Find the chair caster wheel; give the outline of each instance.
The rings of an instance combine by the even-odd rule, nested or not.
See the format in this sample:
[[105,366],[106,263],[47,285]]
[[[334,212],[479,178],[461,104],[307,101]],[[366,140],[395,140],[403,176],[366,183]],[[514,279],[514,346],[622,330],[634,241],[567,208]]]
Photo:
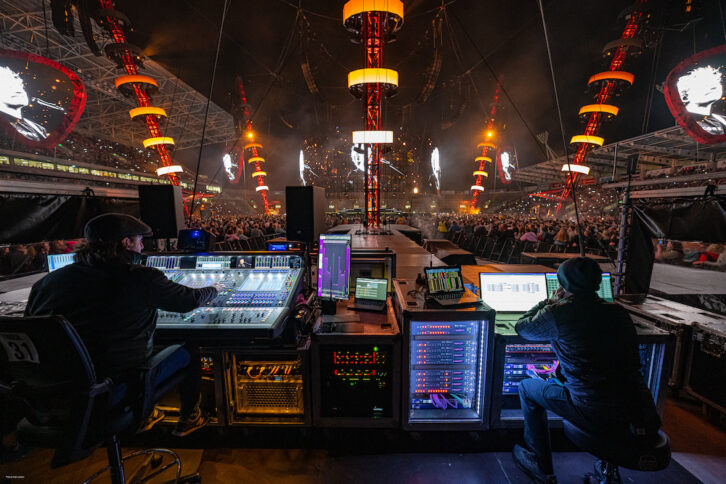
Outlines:
[[162,455],[157,453],[155,453],[151,456],[150,463],[151,468],[157,468],[162,463],[162,459],[163,459]]

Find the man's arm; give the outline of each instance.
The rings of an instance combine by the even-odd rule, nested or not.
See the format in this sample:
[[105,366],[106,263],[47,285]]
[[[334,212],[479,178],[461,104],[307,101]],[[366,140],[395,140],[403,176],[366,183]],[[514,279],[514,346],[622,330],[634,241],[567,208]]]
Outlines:
[[549,341],[555,339],[558,334],[554,316],[552,313],[552,307],[549,300],[544,300],[533,307],[518,320],[515,326],[515,331],[526,340],[535,341]]
[[196,308],[206,304],[218,296],[218,290],[213,286],[201,288],[191,288],[171,281],[159,270],[151,268],[140,268],[139,271],[144,271],[144,275],[146,290],[144,296],[149,306],[167,311],[183,313],[191,311]]

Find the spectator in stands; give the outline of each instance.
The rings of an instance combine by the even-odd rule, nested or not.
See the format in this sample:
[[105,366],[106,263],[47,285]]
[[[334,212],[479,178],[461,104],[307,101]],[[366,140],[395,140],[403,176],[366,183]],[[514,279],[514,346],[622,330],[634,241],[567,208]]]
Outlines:
[[238,241],[240,240],[238,236],[236,234],[233,227],[230,226],[227,230],[226,232],[224,241],[227,242]]
[[724,247],[719,244],[710,244],[706,249],[706,251],[700,254],[698,260],[693,262],[693,265],[702,265],[706,263],[706,262],[713,263],[717,262],[724,251]]
[[27,246],[23,244],[17,244],[19,245],[12,246],[4,259],[4,266],[0,272],[7,275],[11,275],[20,274],[26,272],[30,272],[33,268],[32,264],[33,258],[29,255]]
[[[701,260],[693,262],[693,266],[699,267],[714,268],[712,269],[724,271],[726,270],[726,251],[724,246],[719,245],[718,253],[718,257],[715,261],[707,260]],[[709,249],[716,249],[712,245]]]
[[537,243],[539,240],[536,235],[532,229],[532,227],[528,225],[525,230],[524,234],[519,238],[520,241],[527,242]]
[[683,262],[684,256],[683,246],[681,242],[675,241],[668,241],[664,248],[663,241],[659,241],[656,247],[655,260],[659,262],[673,264],[679,264]]
[[563,226],[557,233],[554,238],[554,246],[568,246],[570,239],[567,229]]

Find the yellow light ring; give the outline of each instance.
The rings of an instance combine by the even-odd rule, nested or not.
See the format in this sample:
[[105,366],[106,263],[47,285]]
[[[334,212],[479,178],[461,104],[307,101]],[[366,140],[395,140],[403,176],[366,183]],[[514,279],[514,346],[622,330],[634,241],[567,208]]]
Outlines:
[[403,21],[404,15],[403,1],[397,0],[350,0],[343,6],[343,19],[344,23],[351,17],[366,12],[385,12],[399,17]]
[[375,83],[386,84],[398,87],[398,72],[394,70],[382,68],[365,68],[352,71],[348,74],[348,87],[351,88],[358,85]]
[[152,78],[148,76],[135,74],[137,75],[126,75],[118,77],[114,81],[115,86],[117,89],[126,84],[133,83],[148,84],[158,88],[157,82]]
[[484,171],[482,171],[476,170],[478,171],[474,171],[473,174],[475,176],[479,175],[481,176],[488,177],[488,173]]
[[261,144],[257,143],[248,143],[250,144],[246,144],[244,147],[245,150],[254,148],[261,149],[264,147]]
[[144,148],[148,148],[152,146],[161,145],[175,145],[173,138],[169,137],[155,137],[151,138],[143,139]]
[[588,85],[598,81],[607,80],[617,80],[626,82],[632,85],[634,81],[634,75],[631,73],[623,71],[606,71],[593,75],[588,81]]
[[475,158],[475,162],[479,162],[483,161],[488,162],[492,162],[492,159],[489,157],[483,156],[479,156]]
[[258,172],[253,172],[251,176],[253,177],[251,178],[255,178],[258,176],[266,176],[267,174],[266,172],[262,171],[256,171]]
[[492,143],[486,142],[482,142],[477,145],[477,148],[481,148],[488,147],[486,148],[496,149],[496,145],[495,145]]
[[260,157],[252,157],[248,159],[248,163],[252,163],[257,162],[263,163],[265,162],[264,158]]
[[579,113],[581,115],[589,113],[605,113],[614,116],[618,115],[619,108],[615,106],[606,104],[589,104],[581,107]]
[[588,135],[576,135],[571,138],[570,144],[581,143],[587,143],[599,146],[602,146],[604,142],[604,138],[596,136]]
[[157,107],[137,107],[139,108],[134,108],[129,111],[129,114],[132,120],[133,119],[139,116],[150,115],[155,115],[161,117],[167,117],[167,113],[163,108]]

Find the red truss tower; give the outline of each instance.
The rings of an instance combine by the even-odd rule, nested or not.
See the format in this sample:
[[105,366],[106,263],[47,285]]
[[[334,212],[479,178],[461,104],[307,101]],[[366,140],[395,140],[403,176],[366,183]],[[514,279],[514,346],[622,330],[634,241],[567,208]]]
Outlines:
[[115,79],[115,86],[126,96],[135,97],[139,107],[130,110],[129,114],[132,119],[142,120],[147,127],[150,137],[142,141],[145,148],[154,148],[158,153],[162,166],[157,169],[157,175],[161,176],[166,175],[172,185],[179,185],[179,180],[176,174],[184,171],[180,165],[173,165],[167,147],[174,145],[174,140],[170,137],[163,136],[159,124],[159,119],[168,116],[163,108],[152,106],[151,98],[158,90],[158,84],[152,77],[138,74],[138,67],[143,66],[140,48],[127,42],[125,31],[130,27],[128,18],[121,12],[114,9],[114,4],[112,0],[99,0],[101,8],[94,14],[98,23],[108,31],[113,41],[104,48],[106,54],[119,68],[124,70],[126,74]]
[[[650,15],[645,8],[646,0],[638,0],[631,9],[623,32],[620,38],[608,43],[603,50],[604,57],[610,61],[608,70],[592,75],[588,81],[588,86],[596,90],[595,103],[582,106],[579,111],[579,115],[586,121],[584,133],[572,137],[570,143],[578,146],[571,165],[579,165],[583,164],[590,151],[596,146],[602,146],[605,140],[598,135],[603,122],[616,116],[620,109],[610,103],[615,96],[619,95],[622,90],[632,85],[634,81],[634,75],[623,70],[625,62],[628,57],[640,54],[643,49],[643,42],[636,37],[641,33],[643,25],[649,20]],[[563,202],[569,198],[574,183],[576,184],[579,173],[590,172],[586,167],[576,168],[572,166],[572,177],[568,176],[560,198],[559,210]]]
[[475,158],[476,168],[472,175],[475,177],[475,183],[471,186],[472,194],[471,206],[470,208],[472,212],[476,210],[479,196],[484,190],[483,181],[489,176],[486,170],[486,163],[492,163],[497,155],[496,153],[497,147],[495,143],[495,131],[494,131],[496,112],[498,107],[500,88],[500,84],[497,84],[484,135],[485,140],[477,145],[477,149],[481,149],[481,154]]
[[247,162],[254,165],[254,171],[251,175],[257,182],[255,189],[261,196],[263,203],[265,214],[269,214],[269,206],[267,192],[270,189],[265,184],[264,177],[268,174],[262,168],[265,160],[261,155],[261,151],[263,147],[260,143],[256,142],[251,122],[248,119],[246,127],[247,130],[245,135],[247,143],[244,147],[245,152],[250,152],[247,158]]
[[398,71],[383,68],[383,44],[390,41],[403,22],[403,2],[399,0],[350,0],[343,6],[343,21],[345,28],[355,36],[354,41],[364,46],[364,68],[355,70],[348,74],[348,87],[353,95],[364,100],[364,109],[365,131],[353,131],[353,144],[363,144],[365,157],[364,169],[365,183],[365,227],[378,227],[380,222],[380,173],[381,145],[393,143],[393,133],[389,131],[382,131],[382,104],[384,95],[392,95],[398,87]]

